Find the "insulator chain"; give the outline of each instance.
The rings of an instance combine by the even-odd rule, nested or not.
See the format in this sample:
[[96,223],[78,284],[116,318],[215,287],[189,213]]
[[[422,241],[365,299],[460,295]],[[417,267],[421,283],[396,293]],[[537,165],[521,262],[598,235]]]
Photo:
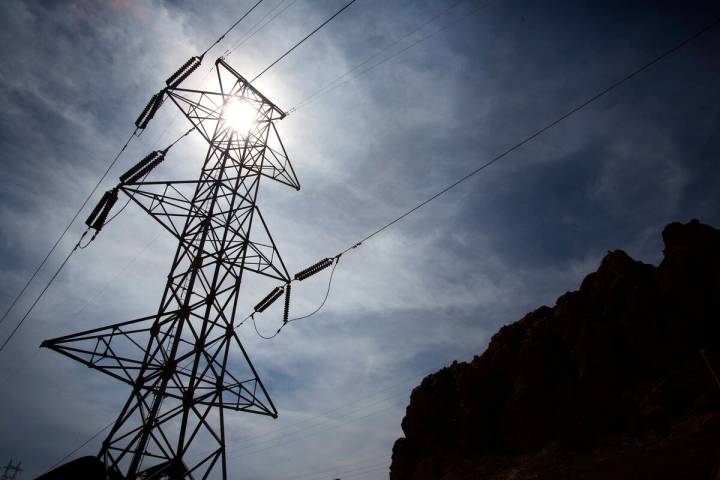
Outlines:
[[94,229],[98,232],[102,229],[108,216],[110,211],[117,201],[118,199],[118,191],[116,187],[104,194],[97,206],[93,210],[85,222],[88,227]]
[[168,88],[175,88],[193,73],[201,64],[202,60],[202,56],[194,56],[179,68],[166,80],[166,84]]
[[164,100],[168,88],[176,88],[196,70],[202,64],[202,56],[196,56],[191,58],[171,75],[166,81],[166,88],[153,95],[134,123],[139,130],[144,130],[157,112]]
[[295,274],[294,279],[300,281],[318,273],[324,269],[329,267],[333,263],[334,259],[332,258],[326,258],[313,265]]
[[279,286],[274,289],[254,307],[254,311],[259,313],[264,311],[282,295],[284,291],[284,288]]
[[154,95],[149,101],[135,122],[136,127],[141,130],[145,129],[150,121],[152,119],[164,100],[165,91],[164,89]]
[[130,183],[134,183],[148,174],[164,160],[166,154],[166,150],[164,151],[154,151],[146,156],[135,165],[122,175],[119,178],[122,184]]
[[283,319],[283,324],[287,323],[288,322],[290,307],[291,284],[287,284],[285,288],[285,299]]

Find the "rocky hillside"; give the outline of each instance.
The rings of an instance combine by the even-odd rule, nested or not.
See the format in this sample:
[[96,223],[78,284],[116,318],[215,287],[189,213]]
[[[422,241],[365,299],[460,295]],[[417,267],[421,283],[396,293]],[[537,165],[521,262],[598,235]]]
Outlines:
[[720,375],[720,231],[694,221],[687,224],[670,224],[663,230],[664,258],[658,267],[637,262],[621,251],[609,252],[596,272],[586,276],[579,289],[561,296],[554,307],[541,307],[495,334],[487,350],[468,363],[456,363],[429,376],[413,391],[402,426],[405,436],[394,444],[390,480],[461,479],[633,479],[720,479],[720,391],[702,354]]

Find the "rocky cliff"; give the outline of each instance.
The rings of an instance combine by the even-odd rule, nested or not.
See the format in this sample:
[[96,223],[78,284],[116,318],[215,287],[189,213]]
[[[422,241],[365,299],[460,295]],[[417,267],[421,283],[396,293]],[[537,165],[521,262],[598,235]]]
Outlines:
[[405,436],[394,444],[390,480],[461,479],[720,479],[720,386],[714,381],[709,364],[720,374],[720,231],[694,221],[687,224],[672,223],[663,230],[664,258],[658,267],[635,261],[622,251],[609,252],[596,272],[586,276],[579,289],[561,296],[554,307],[540,307],[515,323],[504,327],[493,337],[486,351],[467,363],[457,363],[428,376],[413,392],[402,425]]

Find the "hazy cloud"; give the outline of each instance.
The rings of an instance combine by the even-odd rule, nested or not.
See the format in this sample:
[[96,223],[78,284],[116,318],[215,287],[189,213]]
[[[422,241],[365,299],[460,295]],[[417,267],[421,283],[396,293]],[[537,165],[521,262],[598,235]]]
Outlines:
[[[232,472],[254,479],[309,478],[383,478],[411,389],[428,373],[483,351],[496,328],[576,287],[609,249],[622,248],[643,261],[656,262],[660,255],[659,231],[666,222],[696,218],[719,225],[717,156],[720,128],[720,34],[711,32],[563,124],[341,259],[326,307],[318,316],[292,325],[272,341],[259,340],[249,323],[240,334],[279,410],[279,420],[237,414],[226,416]],[[634,2],[460,2],[361,0],[257,82],[257,87],[286,110],[373,55],[383,58],[451,22],[457,22],[393,59],[323,95],[277,125],[303,187],[300,192],[265,183],[259,204],[291,273],[337,253],[701,27],[720,12],[714,3]],[[0,197],[1,305],[7,305],[40,260],[132,129],[134,118],[167,75],[214,40],[251,3],[131,0],[7,2],[0,3],[0,79],[2,164]],[[129,392],[126,387],[37,346],[44,339],[146,315],[156,309],[175,243],[132,204],[92,245],[74,258],[7,350],[0,354],[0,455],[22,460],[28,479],[39,474],[114,418]],[[341,5],[338,0],[298,1],[226,59],[249,79]],[[100,190],[109,189],[119,174],[152,149],[164,146],[189,126],[169,101],[148,129],[127,151]],[[158,176],[186,178],[195,175],[207,148],[199,138],[189,137],[171,151]],[[210,56],[189,82],[212,87],[211,63],[280,0],[262,6]],[[293,313],[300,315],[315,309],[325,294],[327,273],[294,287]],[[78,223],[31,290],[35,295],[83,230]],[[243,312],[272,286],[252,278],[243,287]],[[274,332],[281,322],[279,305],[257,321],[262,332]],[[30,294],[0,328],[5,336],[31,301]],[[436,16],[436,21],[392,47],[386,46]],[[77,454],[96,454],[100,437]]]

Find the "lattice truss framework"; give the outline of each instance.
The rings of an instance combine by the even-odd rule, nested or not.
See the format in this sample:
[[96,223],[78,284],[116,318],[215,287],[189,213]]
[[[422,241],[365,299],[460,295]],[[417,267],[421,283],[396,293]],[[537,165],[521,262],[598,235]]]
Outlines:
[[[157,314],[43,342],[45,346],[130,385],[132,390],[99,453],[107,468],[128,478],[226,478],[224,410],[241,411],[276,417],[278,413],[235,331],[238,296],[244,272],[248,271],[285,282],[291,280],[255,201],[262,176],[299,189],[299,184],[273,123],[286,115],[220,58],[216,63],[219,92],[174,88],[167,90],[167,94],[210,145],[198,180],[154,181],[144,177],[118,187],[179,240]],[[252,105],[255,117],[247,132],[233,130],[223,113],[233,101]]]

